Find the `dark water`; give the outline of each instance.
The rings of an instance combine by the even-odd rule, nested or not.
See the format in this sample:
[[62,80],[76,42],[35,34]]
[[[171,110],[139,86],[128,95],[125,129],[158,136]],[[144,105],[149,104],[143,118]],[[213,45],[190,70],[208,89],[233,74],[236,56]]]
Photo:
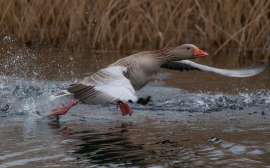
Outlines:
[[[152,95],[152,101],[146,106],[130,104],[135,113],[131,116],[122,117],[119,110],[112,104],[95,106],[82,104],[75,106],[65,115],[58,118],[50,118],[46,117],[52,107],[60,106],[69,102],[66,98],[52,102],[48,101],[48,96],[66,87],[71,83],[126,55],[113,52],[98,52],[83,48],[74,50],[67,46],[55,48],[38,47],[30,48],[16,44],[16,40],[7,36],[3,41],[1,53],[0,94],[0,167],[132,167],[270,167],[270,133],[269,114],[270,93],[269,70],[253,77],[244,79],[223,77],[215,74],[199,72],[178,72],[162,70],[154,76],[152,81],[137,94],[142,97]],[[215,58],[211,57],[199,60],[199,63],[224,68],[236,68],[249,65],[257,59],[247,60],[245,65],[238,65],[236,55],[233,51],[232,54],[224,54]]]

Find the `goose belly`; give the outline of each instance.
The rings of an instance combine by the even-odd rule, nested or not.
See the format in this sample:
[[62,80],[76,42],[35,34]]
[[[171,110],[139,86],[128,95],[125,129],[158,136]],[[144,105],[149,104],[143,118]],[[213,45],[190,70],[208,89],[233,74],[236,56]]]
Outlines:
[[136,91],[139,90],[147,84],[151,79],[151,77],[153,73],[149,74],[150,73],[146,74],[145,71],[141,70],[136,70],[138,71],[127,71],[129,72],[126,76],[130,81],[133,87]]

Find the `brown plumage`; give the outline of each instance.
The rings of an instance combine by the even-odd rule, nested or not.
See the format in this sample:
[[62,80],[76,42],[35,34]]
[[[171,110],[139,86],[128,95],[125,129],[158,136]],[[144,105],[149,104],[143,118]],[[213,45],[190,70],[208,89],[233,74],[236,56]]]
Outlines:
[[[105,68],[100,70],[92,75],[76,83],[70,85],[70,87],[65,91],[63,91],[52,96],[52,98],[55,98],[67,95],[73,95],[75,99],[90,104],[116,103],[123,102],[120,106],[123,115],[128,114],[132,114],[132,111],[126,102],[140,102],[135,93],[135,92],[144,86],[150,81],[152,76],[159,68],[163,68],[182,71],[185,70],[193,70],[208,71],[228,76],[237,77],[244,77],[256,75],[268,67],[268,65],[265,65],[258,67],[236,70],[227,70],[214,68],[198,64],[187,59],[207,56],[208,54],[200,50],[195,46],[191,44],[185,44],[180,46],[154,51],[149,51],[137,53],[121,59],[109,65]],[[54,113],[51,115],[60,115],[64,112]],[[148,101],[150,99],[144,99]]]

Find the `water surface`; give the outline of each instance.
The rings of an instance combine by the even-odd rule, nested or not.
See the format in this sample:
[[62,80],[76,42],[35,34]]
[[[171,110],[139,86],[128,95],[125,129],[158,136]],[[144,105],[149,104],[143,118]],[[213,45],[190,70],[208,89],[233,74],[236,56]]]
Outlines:
[[[112,51],[93,51],[87,48],[82,48],[74,50],[69,47],[28,47],[16,44],[16,40],[7,37],[3,40],[0,64],[2,68],[0,75],[0,167],[151,167],[270,167],[270,142],[269,105],[270,101],[269,70],[251,78],[230,78],[210,73],[200,72],[181,72],[166,70],[160,70],[149,84],[138,93],[139,97],[152,96],[151,102],[145,106],[130,104],[135,113],[131,116],[122,117],[118,108],[113,104],[95,106],[91,105],[79,104],[73,108],[64,116],[50,118],[46,117],[52,107],[67,103],[71,100],[65,98],[52,102],[48,100],[48,96],[66,87],[70,84],[127,55]],[[238,68],[257,63],[259,58],[247,59],[246,64],[239,64],[236,58],[236,53],[232,52],[228,55],[225,51],[219,56],[196,60],[200,63],[221,68]]]

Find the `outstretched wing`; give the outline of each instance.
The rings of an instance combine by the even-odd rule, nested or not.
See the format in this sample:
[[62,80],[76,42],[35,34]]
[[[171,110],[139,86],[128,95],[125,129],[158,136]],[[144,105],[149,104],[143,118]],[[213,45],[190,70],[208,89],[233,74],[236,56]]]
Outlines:
[[197,70],[201,71],[212,72],[226,76],[233,77],[246,77],[253,76],[265,70],[269,65],[270,64],[266,64],[259,66],[253,66],[245,68],[239,69],[231,69],[233,70],[222,69],[211,67],[203,65],[187,60],[184,60],[180,61],[174,61],[168,62],[162,65],[161,68],[164,68],[169,69],[182,71],[187,70],[185,71],[193,70]]
[[86,103],[91,104],[99,104],[117,102],[119,101],[126,102],[130,101],[135,102],[138,100],[137,96],[135,95],[135,91],[130,82],[124,75],[128,68],[121,66],[115,66],[107,68],[100,70],[94,74],[78,82],[71,85],[66,91],[73,94],[74,98]]
[[162,68],[174,70],[185,71],[193,70],[197,70],[201,71],[201,70],[197,68],[187,64],[181,63],[181,61],[169,61],[171,62],[167,62],[161,65],[161,69]]

